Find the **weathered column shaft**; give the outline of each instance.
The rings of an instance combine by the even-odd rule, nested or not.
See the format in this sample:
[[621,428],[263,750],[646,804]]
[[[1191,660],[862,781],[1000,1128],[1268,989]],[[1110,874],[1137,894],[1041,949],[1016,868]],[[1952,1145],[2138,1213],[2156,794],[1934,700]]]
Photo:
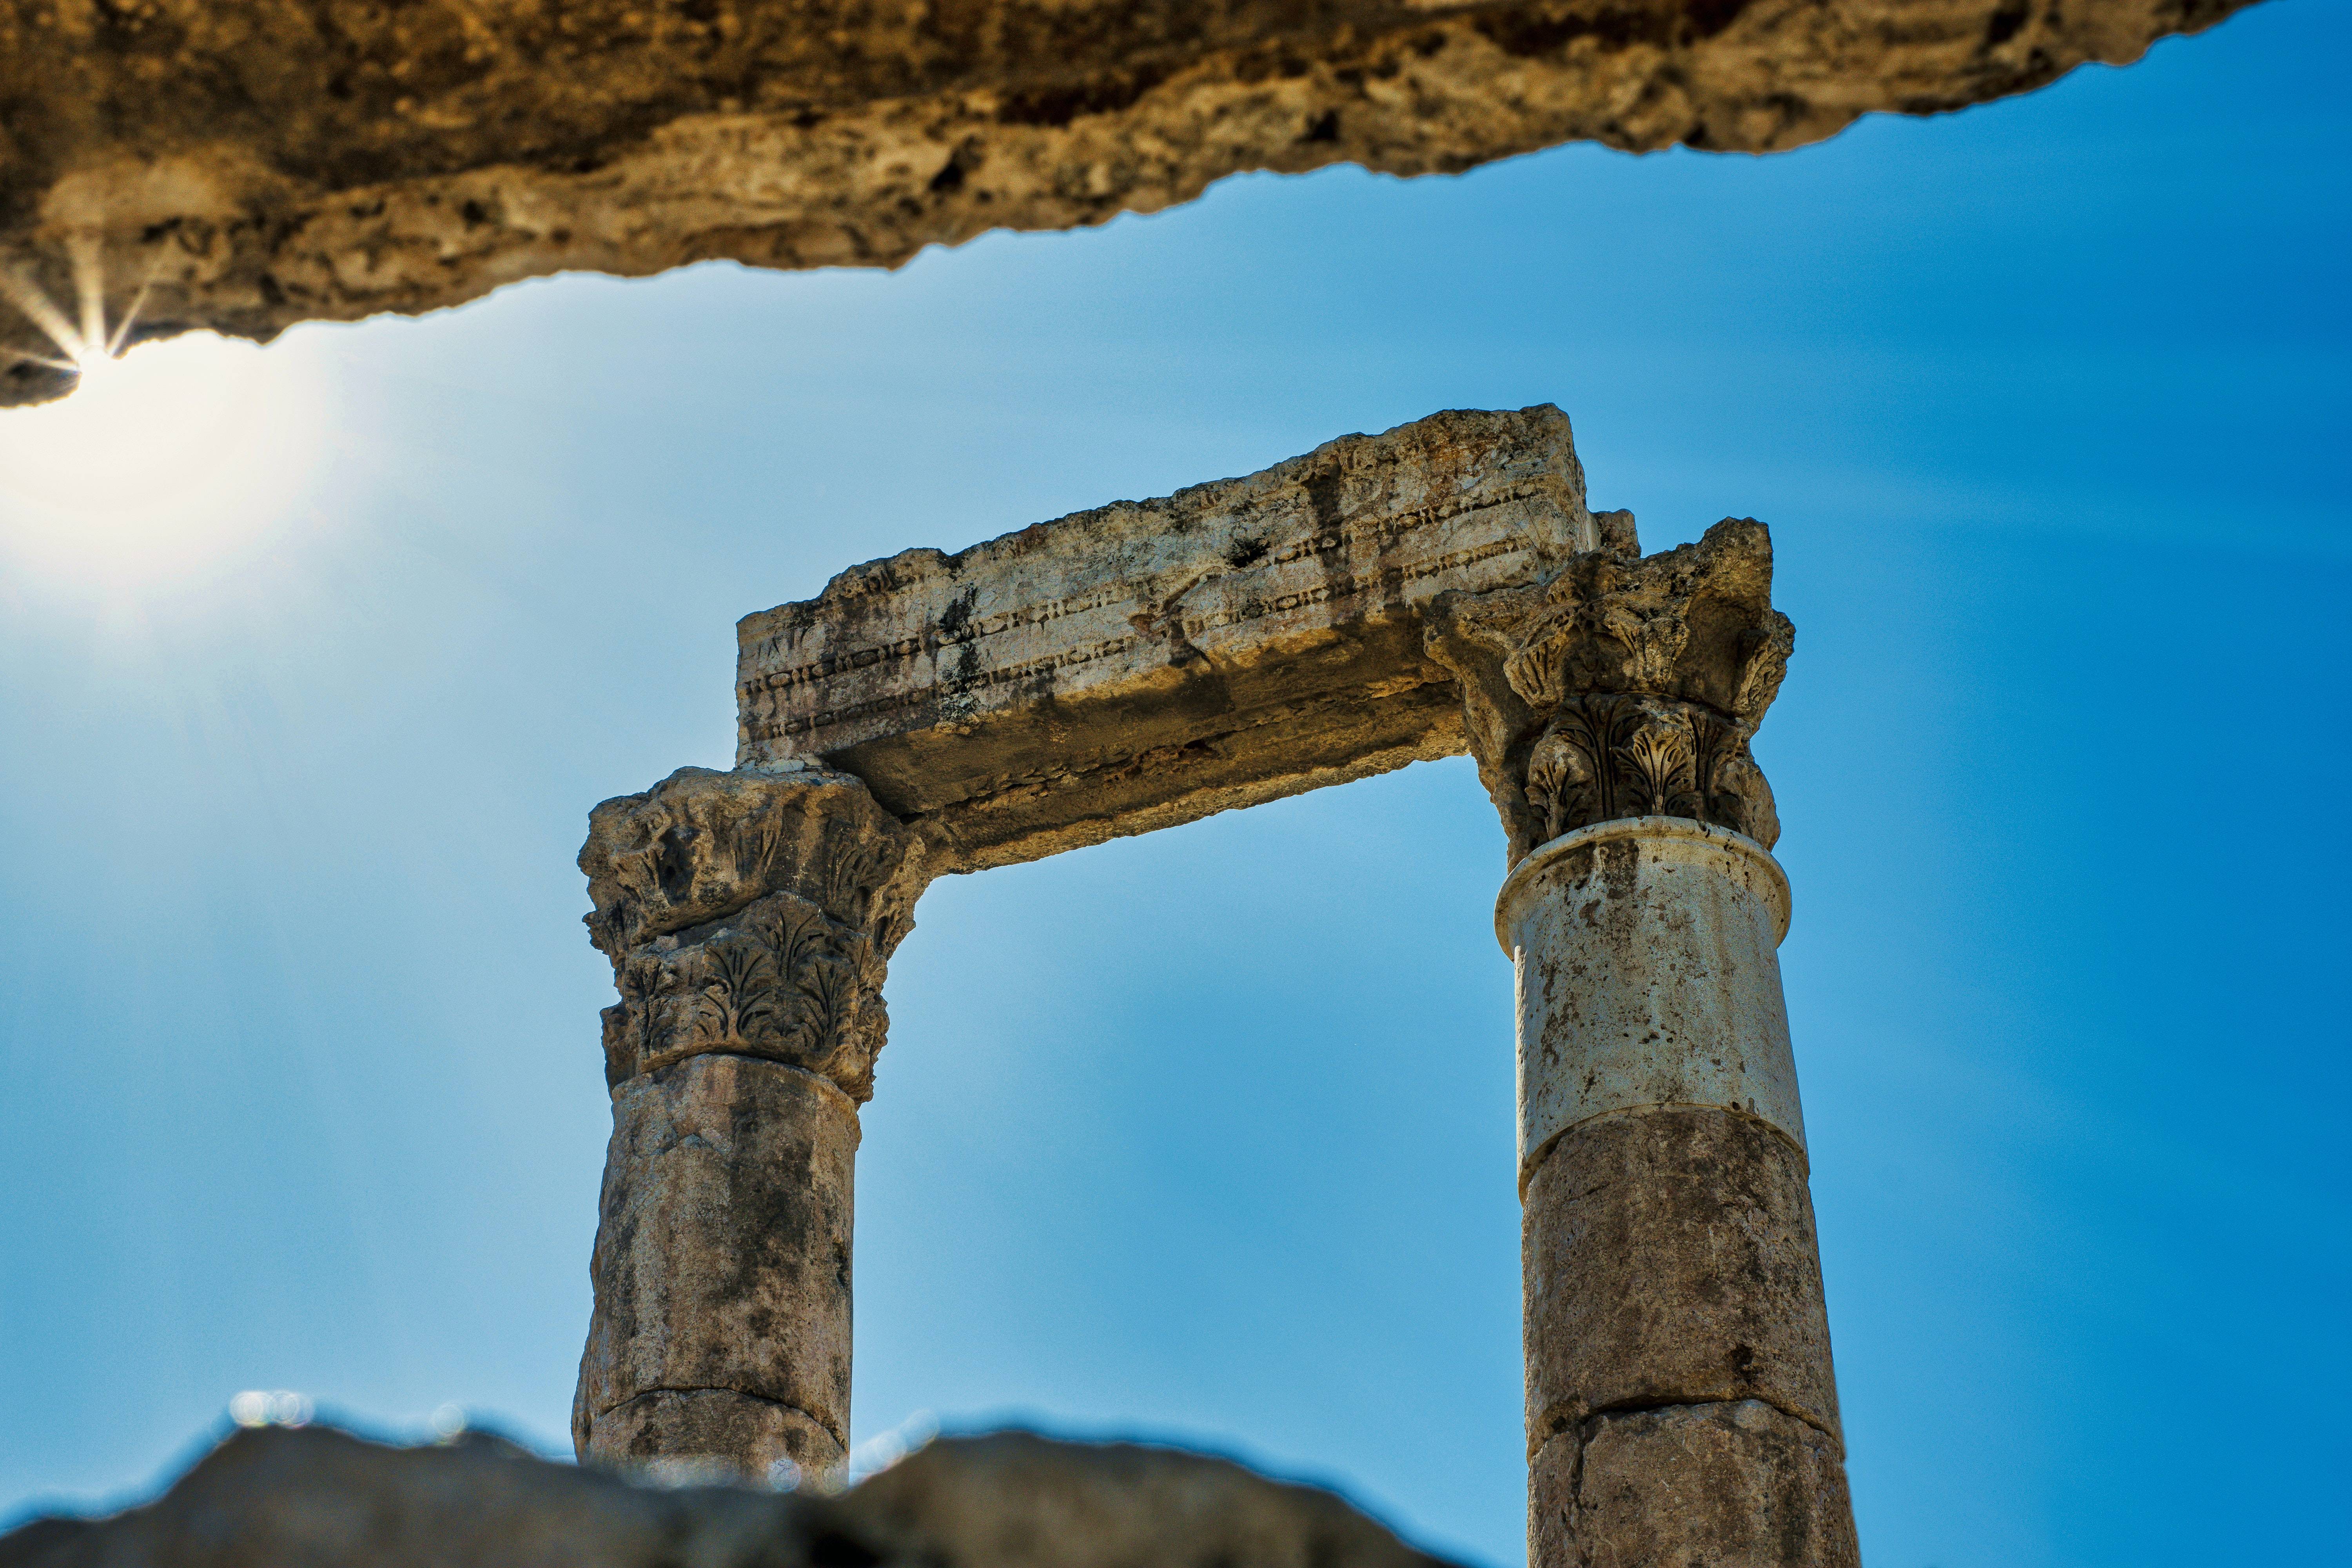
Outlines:
[[1523,860],[1503,888],[1496,924],[1518,972],[1523,1244],[1532,1562],[1580,1564],[1603,1540],[1626,1562],[1835,1563],[1852,1561],[1835,1394],[1794,1075],[1774,947],[1786,925],[1787,890],[1774,862],[1745,837],[1677,818],[1609,821],[1555,839]]
[[1461,677],[1472,745],[1509,832],[1514,866],[1497,899],[1496,931],[1517,973],[1530,1568],[1581,1568],[1595,1563],[1719,1568],[1841,1568],[1856,1563],[1801,1120],[1776,951],[1789,919],[1788,884],[1766,848],[1778,833],[1770,796],[1746,743],[1776,690],[1791,638],[1769,602],[1769,543],[1759,524],[1724,523],[1699,544],[1645,560],[1595,552],[1542,587],[1441,603],[1430,645]]
[[855,1105],[825,1079],[775,1063],[705,1055],[635,1078],[617,1088],[593,1269],[597,1298],[575,1416],[581,1457],[614,1460],[708,1457],[757,1476],[782,1458],[811,1473],[836,1468],[845,1458],[851,1377],[853,1191],[859,1128]]
[[887,1025],[879,995],[886,954],[904,932],[915,891],[913,839],[848,776],[806,767],[782,773],[683,771],[653,791],[600,805],[582,860],[597,909],[591,932],[614,963],[623,1002],[605,1012],[605,1047],[615,1110],[592,1270],[596,1300],[574,1407],[574,1443],[583,1460],[698,1462],[759,1479],[784,1461],[811,1475],[836,1469],[846,1457],[851,1373],[853,1193],[858,1117]]

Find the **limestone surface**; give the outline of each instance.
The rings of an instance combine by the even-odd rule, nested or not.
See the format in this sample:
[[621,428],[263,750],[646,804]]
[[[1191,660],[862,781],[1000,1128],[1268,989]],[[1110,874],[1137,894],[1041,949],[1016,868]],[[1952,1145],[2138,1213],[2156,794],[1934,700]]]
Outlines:
[[764,772],[683,769],[650,790],[598,805],[581,859],[593,905],[590,934],[613,963],[621,1000],[604,1013],[604,1056],[614,1110],[592,1267],[594,1305],[574,1404],[573,1437],[581,1457],[614,1462],[688,1458],[757,1479],[782,1462],[810,1476],[835,1471],[846,1458],[850,1418],[855,1156],[887,1022],[881,994],[887,955],[908,929],[923,878],[924,846],[850,776],[790,761]]
[[837,1471],[847,1457],[851,1392],[855,1158],[861,1130],[855,1103],[824,1077],[762,1060],[711,1052],[628,1079],[616,1089],[592,1273],[596,1299],[575,1398],[572,1436],[581,1458],[622,1463],[682,1457],[709,1459],[751,1479],[762,1479],[782,1459],[809,1476]]
[[1670,817],[1646,816],[1600,823],[1552,840],[1518,864],[1497,898],[1496,931],[1516,966],[1521,1182],[1557,1136],[1595,1116],[1653,1105],[1720,1105],[1773,1126],[1800,1151],[1804,1147],[1803,1121],[1776,950],[1787,925],[1788,891],[1780,868],[1749,841],[1717,827]]
[[[72,333],[95,315],[110,332],[139,305],[133,339],[202,327],[265,339],[298,321],[442,309],[519,279],[577,268],[635,276],[719,257],[762,267],[897,266],[930,243],[958,243],[992,228],[1060,229],[1188,201],[1223,174],[1350,163],[1402,175],[1450,171],[1565,142],[1767,152],[1815,142],[1871,111],[1932,114],[2035,88],[2087,61],[2131,62],[2158,37],[2211,26],[2251,0],[1549,0],[1460,4],[1434,0],[971,0],[881,9],[836,0],[541,0],[488,6],[463,0],[0,0],[0,268]],[[0,403],[51,397],[71,384],[51,334],[0,308]]]
[[1833,1443],[1818,1430],[1756,1399],[1599,1414],[1543,1445],[1530,1469],[1529,1562],[1546,1568],[1587,1568],[1640,1564],[1646,1568],[1861,1568],[1845,1474]]
[[0,1538],[0,1568],[1143,1568],[1168,1563],[1229,1563],[1244,1568],[1444,1568],[1330,1492],[1267,1480],[1226,1461],[1160,1448],[1056,1443],[1016,1433],[936,1442],[844,1494],[637,1485],[606,1470],[546,1463],[490,1436],[436,1447],[398,1449],[317,1428],[237,1433],[204,1458],[156,1501],[103,1521],[45,1519]]
[[1672,1105],[1597,1118],[1563,1137],[1532,1175],[1524,1196],[1523,1262],[1529,1449],[1600,1412],[1758,1399],[1816,1428],[1839,1454],[1841,1429],[1818,1258],[1818,1241],[1802,1154],[1758,1121],[1714,1108]]
[[739,628],[739,767],[753,770],[807,759],[856,776],[929,845],[932,872],[1011,863],[1462,751],[1465,738],[1451,672],[1425,653],[1423,615],[1435,597],[1537,584],[1602,543],[1631,546],[1630,517],[1590,514],[1566,416],[1544,405],[1515,412],[1444,412],[1376,437],[1347,437],[1255,475],[1066,516],[961,552],[912,551],[842,573],[817,598],[745,617]]
[[1513,868],[1497,897],[1496,931],[1516,968],[1530,1568],[1849,1568],[1857,1562],[1793,1058],[1776,950],[1789,924],[1788,881],[1767,851],[1779,831],[1771,794],[1748,747],[1784,678],[1794,630],[1772,605],[1769,533],[1754,520],[1729,519],[1692,544],[1643,558],[1631,541],[1580,553],[1537,583],[1440,595],[1425,616],[1428,653],[1457,677],[1465,738],[1506,831]]

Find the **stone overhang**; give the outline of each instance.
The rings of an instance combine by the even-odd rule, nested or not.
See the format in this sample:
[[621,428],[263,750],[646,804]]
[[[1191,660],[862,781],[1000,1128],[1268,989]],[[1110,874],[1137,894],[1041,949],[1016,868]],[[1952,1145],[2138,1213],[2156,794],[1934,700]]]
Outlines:
[[1396,175],[1447,173],[1562,142],[1764,153],[1820,142],[1867,112],[1937,113],[2037,88],[2085,62],[2130,63],[2159,37],[2212,26],[2249,0],[1578,0],[1456,4],[1436,0],[978,0],[887,8],[828,0],[573,0],[485,5],[461,0],[0,1],[0,292],[37,302],[30,312],[0,306],[0,405],[59,395],[74,374],[36,314],[73,334],[92,319],[135,340],[203,328],[265,341],[293,323],[446,309],[516,280],[574,269],[635,276],[717,258],[776,268],[900,265],[929,244],[956,244],[992,229],[1060,230],[1183,203],[1225,174],[1351,163]]

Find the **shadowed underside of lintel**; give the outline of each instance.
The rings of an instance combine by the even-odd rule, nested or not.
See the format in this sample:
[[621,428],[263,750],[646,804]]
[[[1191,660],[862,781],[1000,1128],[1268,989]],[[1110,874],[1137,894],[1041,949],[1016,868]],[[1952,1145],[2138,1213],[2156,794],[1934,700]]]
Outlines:
[[1868,112],[1938,113],[2036,88],[2084,62],[2129,63],[2163,36],[2207,27],[2252,0],[965,0],[886,9],[831,0],[571,0],[483,5],[459,0],[146,0],[136,5],[0,0],[0,295],[37,301],[30,312],[0,305],[0,405],[56,396],[73,384],[55,341],[96,318],[135,340],[203,328],[265,339],[295,323],[444,309],[520,279],[575,269],[638,276],[714,258],[764,267],[887,266],[996,228],[1060,230],[1187,202],[1224,174],[1351,163],[1398,175],[1448,172],[1574,140],[1639,152],[1675,145],[1762,153],[1819,142]]
[[1465,751],[1461,702],[1451,675],[1424,654],[1422,613],[1439,593],[1513,587],[1541,579],[1572,554],[1601,546],[1634,549],[1626,514],[1589,512],[1566,416],[1546,405],[1516,412],[1444,412],[1376,437],[1345,437],[1258,474],[1070,515],[950,554],[921,549],[844,572],[817,598],[747,616],[739,626],[739,766],[760,768],[818,760],[862,777],[885,806],[926,832],[948,870],[1012,863]]

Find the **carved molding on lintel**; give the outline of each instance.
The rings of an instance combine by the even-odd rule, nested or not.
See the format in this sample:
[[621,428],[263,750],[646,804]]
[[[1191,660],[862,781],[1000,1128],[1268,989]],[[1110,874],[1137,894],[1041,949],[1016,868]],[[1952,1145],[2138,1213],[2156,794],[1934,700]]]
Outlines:
[[1675,816],[1732,828],[1769,848],[1780,832],[1770,791],[1748,751],[1748,741],[1778,690],[1794,642],[1791,624],[1769,605],[1771,555],[1769,531],[1754,520],[1725,520],[1697,542],[1644,558],[1610,548],[1578,555],[1542,584],[1476,595],[1444,595],[1432,607],[1426,642],[1432,657],[1454,671],[1462,688],[1470,746],[1506,827],[1513,864],[1539,844],[1591,823],[1641,816]]
[[859,1103],[871,1097],[874,1060],[887,1038],[887,1016],[881,994],[888,955],[912,927],[912,907],[925,882],[926,847],[849,774],[808,764],[787,769],[681,770],[650,791],[599,805],[579,862],[590,879],[592,940],[613,963],[621,1002],[604,1011],[608,1083],[617,1083],[699,1054],[733,1054],[772,1060],[825,1077]]

